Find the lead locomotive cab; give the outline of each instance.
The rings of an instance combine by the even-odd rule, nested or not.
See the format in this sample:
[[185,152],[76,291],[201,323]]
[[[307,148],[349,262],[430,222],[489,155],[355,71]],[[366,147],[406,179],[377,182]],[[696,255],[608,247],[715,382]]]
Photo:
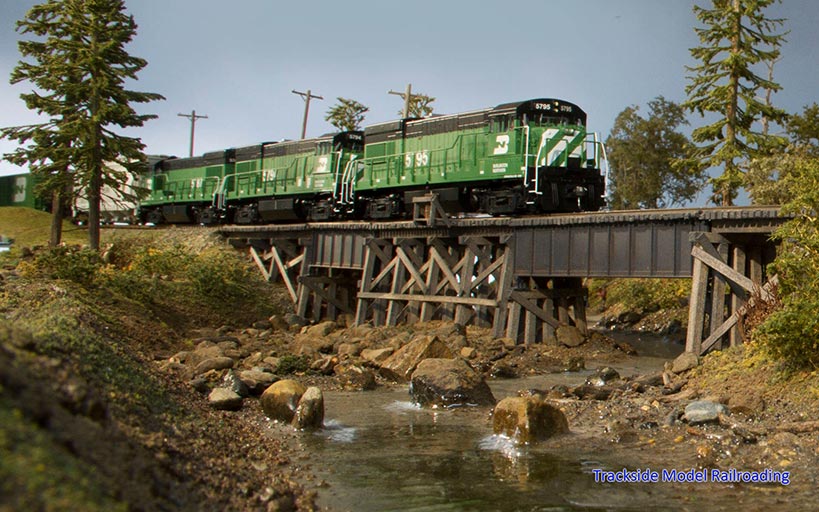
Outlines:
[[495,146],[486,166],[494,172],[500,170],[510,177],[517,166],[521,173],[519,185],[509,186],[508,181],[496,182],[487,188],[477,187],[473,190],[473,201],[477,202],[481,211],[492,214],[502,214],[599,210],[604,204],[604,179],[600,170],[602,147],[595,134],[586,131],[586,113],[575,104],[556,99],[535,99],[527,101],[500,105],[490,112],[490,133],[494,135]]

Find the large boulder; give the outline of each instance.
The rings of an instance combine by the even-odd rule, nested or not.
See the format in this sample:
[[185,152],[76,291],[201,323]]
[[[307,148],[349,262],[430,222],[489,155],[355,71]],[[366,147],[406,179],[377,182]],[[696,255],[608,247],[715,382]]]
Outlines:
[[296,408],[292,423],[293,427],[301,430],[306,429],[319,429],[323,426],[324,412],[324,401],[322,391],[317,387],[308,387],[301,397]]
[[569,432],[568,421],[561,410],[536,396],[527,396],[525,397],[508,397],[500,401],[496,406],[493,413],[493,430],[495,434],[501,434],[509,437],[519,443],[524,444],[547,439],[553,436]]
[[448,346],[435,336],[419,336],[402,347],[385,361],[380,368],[381,374],[386,378],[398,382],[405,382],[409,381],[414,371],[423,360],[431,358],[450,358],[454,357]]
[[456,405],[493,405],[496,401],[484,378],[461,359],[428,358],[420,362],[412,374],[410,386],[410,394],[413,401],[425,406],[439,406],[446,407]]
[[275,382],[265,390],[261,397],[261,402],[264,413],[270,418],[277,421],[288,423],[292,421],[299,402],[306,389],[302,384],[290,379],[286,379]]

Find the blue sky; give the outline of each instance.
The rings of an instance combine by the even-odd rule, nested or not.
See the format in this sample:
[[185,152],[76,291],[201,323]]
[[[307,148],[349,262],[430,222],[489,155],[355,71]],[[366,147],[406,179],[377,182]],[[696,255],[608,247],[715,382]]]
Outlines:
[[[537,97],[556,97],[578,103],[588,114],[590,128],[606,138],[618,113],[631,104],[644,105],[658,94],[675,101],[685,100],[686,65],[696,65],[688,50],[699,43],[693,29],[697,23],[689,0],[517,0],[506,1],[418,0],[409,3],[390,0],[315,0],[308,2],[261,0],[125,0],[140,29],[128,51],[150,62],[131,88],[163,94],[168,99],[139,108],[160,117],[130,134],[141,137],[149,153],[187,156],[190,123],[176,114],[195,110],[210,117],[196,124],[196,153],[271,140],[292,139],[300,136],[304,102],[290,90],[311,90],[325,99],[312,101],[307,137],[333,131],[323,116],[338,96],[353,98],[371,107],[364,125],[395,118],[403,103],[399,97],[386,94],[389,89],[401,91],[411,82],[414,91],[434,96],[436,113],[454,113]],[[774,78],[785,88],[773,100],[791,113],[819,99],[819,30],[819,3],[812,0],[786,0],[768,11],[771,16],[787,18],[785,29],[791,30]],[[9,86],[7,78],[19,59],[14,24],[36,0],[3,0],[0,11],[0,127],[37,121],[18,98],[28,85]],[[9,142],[0,140],[0,153],[14,148]],[[0,174],[16,171],[8,163],[2,162]],[[697,116],[691,116],[692,125],[702,122]]]

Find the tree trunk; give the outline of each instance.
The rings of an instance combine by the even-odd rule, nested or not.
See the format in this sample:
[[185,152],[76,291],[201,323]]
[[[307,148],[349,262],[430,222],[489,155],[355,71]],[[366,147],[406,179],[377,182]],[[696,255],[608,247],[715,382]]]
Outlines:
[[98,164],[93,169],[88,191],[88,237],[90,250],[99,251],[100,247],[100,211],[102,180],[101,174],[102,170]]
[[60,246],[62,234],[62,222],[65,210],[64,207],[64,200],[62,192],[63,191],[57,190],[52,194],[52,207],[51,228],[49,246],[52,247]]

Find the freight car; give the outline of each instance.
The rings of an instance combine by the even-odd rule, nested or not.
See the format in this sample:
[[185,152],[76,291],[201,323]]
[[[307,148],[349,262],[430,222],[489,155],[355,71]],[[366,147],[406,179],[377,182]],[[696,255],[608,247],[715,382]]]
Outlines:
[[19,206],[40,209],[46,209],[48,205],[35,195],[36,178],[30,174],[17,174],[15,175],[0,176],[0,207],[5,206]]

